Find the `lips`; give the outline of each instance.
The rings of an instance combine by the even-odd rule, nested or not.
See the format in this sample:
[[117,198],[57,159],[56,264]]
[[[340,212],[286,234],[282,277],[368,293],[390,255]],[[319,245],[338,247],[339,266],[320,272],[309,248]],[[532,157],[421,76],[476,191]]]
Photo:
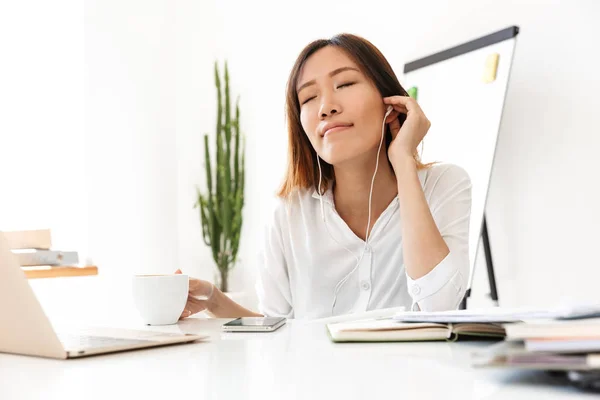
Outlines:
[[323,137],[327,137],[329,134],[340,131],[341,130],[349,128],[351,126],[340,126],[332,128],[331,128],[326,131]]
[[354,125],[350,123],[342,123],[336,122],[338,123],[331,123],[325,124],[321,130],[321,137],[325,137],[329,134],[346,129]]

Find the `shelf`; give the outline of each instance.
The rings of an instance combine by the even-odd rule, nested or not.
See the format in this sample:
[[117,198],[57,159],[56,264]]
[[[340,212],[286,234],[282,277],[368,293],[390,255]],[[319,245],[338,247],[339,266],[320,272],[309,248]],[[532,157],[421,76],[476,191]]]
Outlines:
[[98,268],[95,266],[78,267],[68,266],[62,266],[58,267],[23,267],[26,277],[30,279],[49,278],[86,276],[98,275]]

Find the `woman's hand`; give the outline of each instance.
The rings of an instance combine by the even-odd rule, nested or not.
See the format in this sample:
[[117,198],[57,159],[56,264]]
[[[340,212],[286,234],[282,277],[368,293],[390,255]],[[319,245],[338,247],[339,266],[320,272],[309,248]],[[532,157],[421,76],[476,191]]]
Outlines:
[[[210,282],[189,277],[189,286],[187,303],[180,317],[180,319],[186,318],[197,313],[208,309],[208,306],[215,289],[214,285]],[[174,274],[182,274],[181,270],[178,269]]]
[[[414,152],[429,130],[431,124],[414,98],[399,95],[382,98],[385,105],[392,105],[394,110],[388,116],[385,122],[389,124],[392,137],[392,141],[388,149],[388,156],[393,167],[396,162],[407,157],[412,158]],[[401,127],[397,116],[401,113],[407,115],[405,122]]]

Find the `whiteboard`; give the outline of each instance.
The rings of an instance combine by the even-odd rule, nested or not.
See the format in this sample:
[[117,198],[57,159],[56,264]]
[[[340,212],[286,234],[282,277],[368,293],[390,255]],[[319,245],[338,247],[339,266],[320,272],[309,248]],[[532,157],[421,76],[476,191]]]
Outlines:
[[[470,222],[469,241],[470,272],[469,287],[471,286],[477,254],[494,157],[516,41],[518,27],[510,27],[460,45],[406,64],[401,82],[406,90],[416,87],[416,99],[431,123],[431,127],[419,149],[423,162],[437,161],[459,165],[467,171],[472,181],[472,209]],[[485,82],[483,78],[491,79],[490,68],[495,58],[497,62],[495,77],[492,81]]]

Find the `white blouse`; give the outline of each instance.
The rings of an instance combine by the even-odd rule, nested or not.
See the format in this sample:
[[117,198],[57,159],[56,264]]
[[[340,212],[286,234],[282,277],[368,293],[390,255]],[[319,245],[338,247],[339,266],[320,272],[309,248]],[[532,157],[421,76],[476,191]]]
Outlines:
[[[259,254],[257,289],[260,311],[263,315],[302,319],[313,319],[377,309],[402,306],[412,310],[437,311],[457,308],[466,291],[470,269],[469,252],[469,229],[471,205],[471,182],[466,170],[452,164],[437,164],[429,168],[418,171],[420,181],[435,222],[450,251],[449,255],[423,277],[413,280],[406,273],[403,257],[401,222],[398,196],[394,199],[373,225],[368,247],[359,265],[339,290],[333,312],[332,307],[336,285],[354,269],[366,243],[356,235],[336,212],[331,191],[327,191],[323,197],[327,228],[323,222],[318,192],[314,189],[297,191],[286,200],[277,199],[275,209],[264,230],[263,247]],[[354,256],[339,244],[353,252]]]

